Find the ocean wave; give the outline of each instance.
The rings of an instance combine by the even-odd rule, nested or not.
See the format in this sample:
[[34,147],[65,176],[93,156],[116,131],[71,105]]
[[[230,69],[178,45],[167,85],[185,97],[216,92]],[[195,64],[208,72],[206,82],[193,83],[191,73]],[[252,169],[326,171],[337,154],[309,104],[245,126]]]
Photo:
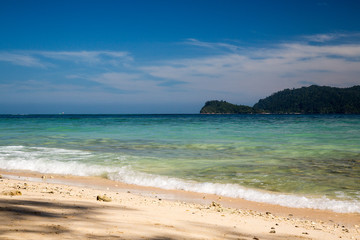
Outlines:
[[360,203],[357,201],[345,201],[330,199],[326,197],[316,198],[295,195],[271,193],[247,188],[234,184],[211,183],[207,182],[202,183],[163,176],[154,175],[145,173],[141,173],[134,171],[129,167],[122,167],[119,172],[108,175],[110,179],[136,185],[155,187],[171,190],[171,189],[182,190],[201,193],[214,194],[227,197],[240,198],[251,201],[267,203],[289,207],[302,208],[308,208],[324,210],[328,210],[340,213],[360,213]]
[[107,176],[110,180],[119,181],[130,184],[168,189],[172,189],[219,195],[236,198],[240,198],[252,201],[274,204],[289,207],[319,209],[342,213],[360,213],[360,205],[359,201],[341,200],[336,200],[325,197],[317,198],[288,194],[280,194],[245,188],[236,184],[227,184],[204,182],[198,182],[140,172],[134,170],[129,166],[109,166],[97,164],[90,160],[95,156],[92,153],[78,150],[70,150],[54,148],[47,148],[16,146],[2,146],[0,149],[0,165],[2,169],[13,170],[26,170],[44,173],[61,174],[67,174],[79,176]]
[[112,167],[98,166],[92,166],[86,163],[81,162],[92,157],[92,154],[84,151],[76,150],[71,150],[55,148],[34,147],[16,146],[2,146],[0,149],[0,164],[1,168],[11,170],[23,170],[34,171],[43,173],[64,174],[83,176],[95,176],[104,174],[112,170]]

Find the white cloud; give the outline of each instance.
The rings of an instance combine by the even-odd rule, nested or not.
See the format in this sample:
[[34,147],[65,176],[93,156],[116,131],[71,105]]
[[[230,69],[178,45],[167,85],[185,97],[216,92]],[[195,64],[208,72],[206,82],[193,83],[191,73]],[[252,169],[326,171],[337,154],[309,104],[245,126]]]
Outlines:
[[[145,63],[139,67],[128,52],[106,51],[30,51],[0,53],[0,60],[23,66],[36,67],[45,67],[55,63],[58,67],[55,73],[48,71],[38,81],[18,83],[18,90],[29,92],[29,96],[35,92],[42,92],[43,96],[51,95],[46,90],[58,96],[68,96],[72,93],[72,100],[81,95],[84,100],[90,96],[103,96],[96,101],[128,101],[141,103],[162,102],[166,101],[181,102],[201,102],[211,99],[222,99],[241,104],[253,104],[259,99],[265,97],[273,92],[287,88],[299,87],[305,84],[313,84],[346,87],[360,83],[360,45],[359,41],[331,43],[326,42],[335,39],[344,39],[345,37],[324,36],[313,36],[318,42],[291,42],[276,44],[270,47],[256,48],[242,48],[233,44],[204,42],[194,39],[188,39],[185,44],[190,45],[208,50],[206,57],[200,56]],[[49,82],[40,80],[55,77]],[[7,84],[4,88],[11,89]],[[71,65],[65,63],[77,63]]]
[[310,41],[315,42],[319,42],[321,43],[333,40],[345,35],[341,34],[317,34],[315,35],[306,36],[305,38]]
[[137,94],[141,93],[141,97],[144,97],[146,95],[150,95],[154,98],[156,98],[160,95],[170,90],[168,86],[168,81],[155,80],[147,78],[144,74],[140,73],[111,72],[107,72],[96,76],[89,76],[87,79],[101,84],[121,91],[121,93],[130,94]]
[[0,52],[0,61],[9,62],[15,65],[30,67],[43,67],[53,66],[57,64],[62,64],[56,61],[64,61],[76,63],[81,64],[88,64],[95,65],[93,64],[108,65],[117,66],[129,62],[133,61],[133,59],[128,52],[114,51],[18,51],[14,52]]
[[106,63],[117,64],[126,61],[130,61],[134,60],[130,56],[128,52],[114,51],[39,51],[33,53],[48,58],[66,61],[82,63],[89,63],[93,64]]
[[338,45],[332,46],[334,45],[327,46],[329,45],[321,46],[316,46],[305,44],[296,43],[294,44],[285,44],[281,47],[284,49],[283,53],[285,57],[291,55],[304,58],[315,57],[340,57],[344,58],[353,57],[360,57],[360,44],[354,44]]
[[55,104],[67,103],[76,105],[77,104],[95,104],[112,103],[120,96],[117,94],[108,92],[99,86],[85,86],[68,83],[51,82],[46,80],[42,81],[36,80],[28,80],[26,81],[15,81],[8,83],[0,83],[0,102],[14,104],[31,104],[35,103],[46,104],[50,104],[57,103]]
[[85,91],[89,88],[88,87],[86,88],[82,86],[71,84],[53,83],[49,81],[29,80],[25,80],[27,81],[13,81],[9,83],[6,83],[0,84],[0,88],[3,94],[6,93],[17,93],[21,92],[22,94],[26,92],[36,93],[43,92],[56,92],[77,91]]
[[28,54],[20,53],[0,52],[0,61],[9,62],[15,65],[25,66],[28,67],[39,67],[44,68],[46,65],[34,57]]
[[221,50],[221,49],[225,50],[236,51],[240,49],[241,49],[241,47],[233,44],[226,43],[222,43],[216,42],[218,43],[205,42],[197,40],[198,39],[189,38],[184,43],[188,45],[196,46],[200,47],[213,49],[217,49]]
[[351,42],[358,41],[360,36],[360,32],[344,33],[338,32],[336,33],[316,34],[312,35],[304,36],[304,39],[310,42],[320,43],[320,44],[324,43],[328,43],[336,41],[341,42]]
[[[311,82],[321,85],[327,85],[345,87],[360,83],[360,44],[316,45],[301,43],[289,43],[276,45],[271,48],[263,49],[250,49],[247,51],[235,51],[213,56],[173,60],[154,65],[141,67],[141,70],[155,77],[166,79],[170,79],[187,82],[186,89],[196,95],[211,93],[222,93],[225,98],[233,99],[238,102],[246,102],[251,94],[256,97],[252,99],[258,99],[274,92],[285,88],[300,87],[306,82]],[[209,48],[221,46],[219,43],[213,43],[201,42],[192,38],[191,42],[196,46]]]

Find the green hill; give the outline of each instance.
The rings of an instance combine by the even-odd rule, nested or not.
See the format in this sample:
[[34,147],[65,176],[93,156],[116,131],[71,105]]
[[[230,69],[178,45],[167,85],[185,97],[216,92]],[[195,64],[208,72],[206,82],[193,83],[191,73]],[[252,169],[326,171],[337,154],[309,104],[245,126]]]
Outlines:
[[273,94],[267,98],[259,100],[259,102],[255,104],[253,108],[259,111],[263,111],[273,113],[291,113],[314,114],[356,114],[360,113],[360,86],[356,86],[349,88],[339,88],[313,85],[309,87],[304,87],[297,89],[286,89]]
[[248,106],[242,105],[237,105],[229,103],[225,101],[221,101],[213,100],[214,101],[209,101],[205,103],[205,105],[200,111],[201,114],[246,114],[253,113],[253,108]]
[[200,113],[205,114],[240,114],[263,113],[288,114],[293,114],[297,113],[304,114],[360,114],[360,86],[356,86],[348,88],[338,88],[332,87],[311,85],[313,86],[294,89],[286,89],[275,93],[270,96],[260,100],[252,107],[232,104],[225,101],[219,101],[215,100],[206,102],[205,106],[201,109]]

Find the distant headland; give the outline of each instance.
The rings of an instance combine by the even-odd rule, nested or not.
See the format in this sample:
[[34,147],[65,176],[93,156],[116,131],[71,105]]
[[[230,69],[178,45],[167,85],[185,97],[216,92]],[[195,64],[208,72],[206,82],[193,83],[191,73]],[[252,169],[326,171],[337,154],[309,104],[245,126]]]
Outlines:
[[222,101],[215,100],[206,102],[200,111],[201,114],[265,114],[269,113],[278,114],[360,114],[360,86],[355,86],[348,88],[340,88],[325,86],[312,85],[312,86],[295,89],[286,89],[275,93],[270,96],[260,100],[252,107],[243,105],[237,105]]

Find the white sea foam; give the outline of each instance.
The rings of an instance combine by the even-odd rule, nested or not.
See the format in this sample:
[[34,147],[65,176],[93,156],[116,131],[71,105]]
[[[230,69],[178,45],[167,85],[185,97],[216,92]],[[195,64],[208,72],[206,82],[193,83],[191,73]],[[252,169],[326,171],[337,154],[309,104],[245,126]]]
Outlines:
[[360,203],[357,201],[343,201],[330,199],[325,197],[319,198],[312,198],[301,196],[286,194],[281,194],[271,193],[250,189],[234,184],[209,183],[209,182],[202,183],[155,175],[136,172],[128,167],[123,167],[118,173],[109,175],[111,179],[131,184],[146,186],[157,187],[165,189],[175,189],[195,192],[213,194],[236,198],[240,198],[252,201],[274,204],[288,207],[305,208],[328,210],[341,213],[360,213]]
[[[247,188],[234,184],[228,184],[212,183],[206,182],[202,183],[175,178],[144,173],[135,171],[130,166],[121,166],[117,167],[111,166],[104,166],[97,164],[91,163],[92,153],[76,150],[69,150],[53,148],[46,148],[15,146],[2,146],[0,149],[0,167],[4,169],[38,171],[36,172],[59,174],[68,174],[82,176],[94,176],[107,175],[110,179],[136,185],[156,187],[167,189],[175,189],[202,193],[215,194],[228,197],[241,198],[252,201],[275,204],[283,206],[301,208],[310,208],[328,210],[341,213],[360,213],[360,205],[359,201],[351,200],[343,201],[330,199],[325,197],[319,198],[313,198],[295,195],[271,193]],[[124,158],[120,156],[118,159]]]
[[26,170],[44,173],[63,174],[68,174],[82,176],[88,176],[101,175],[112,170],[112,167],[96,166],[92,166],[88,164],[80,162],[80,161],[91,157],[91,154],[84,151],[53,148],[27,147],[19,146],[6,146],[4,147],[0,147],[0,167],[4,169],[15,170]]

